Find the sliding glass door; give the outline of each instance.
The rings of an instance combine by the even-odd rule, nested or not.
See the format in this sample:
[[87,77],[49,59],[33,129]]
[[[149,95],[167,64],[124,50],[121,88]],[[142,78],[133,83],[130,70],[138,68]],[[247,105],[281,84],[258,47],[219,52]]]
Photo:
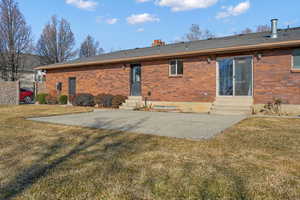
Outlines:
[[233,94],[233,66],[234,60],[232,59],[223,59],[219,61],[219,95],[226,96],[232,96]]
[[235,69],[234,79],[235,87],[235,96],[252,96],[252,57],[243,57],[241,58],[236,58],[234,67]]
[[219,75],[218,73],[219,78],[218,83],[218,94],[221,96],[252,96],[253,81],[252,72],[252,57],[238,57],[236,58],[231,58],[219,59],[218,62],[219,69],[218,67]]

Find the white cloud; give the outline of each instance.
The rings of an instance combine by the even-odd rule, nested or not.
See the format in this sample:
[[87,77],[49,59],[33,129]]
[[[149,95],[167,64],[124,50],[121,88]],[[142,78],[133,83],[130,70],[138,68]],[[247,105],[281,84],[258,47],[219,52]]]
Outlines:
[[104,16],[97,16],[96,19],[96,23],[100,23],[98,24],[102,23],[106,23],[111,25],[115,24],[120,20],[117,18],[108,18]]
[[217,3],[219,1],[217,0],[156,0],[156,3],[160,6],[170,7],[172,10],[173,11],[177,12],[179,11],[183,11],[202,8],[207,8]]
[[137,29],[137,32],[144,32],[145,31],[144,28],[141,28]]
[[141,3],[143,3],[151,1],[152,0],[136,0],[136,2]]
[[70,5],[72,5],[80,9],[87,10],[94,10],[98,4],[98,3],[92,0],[65,0],[66,3]]
[[251,6],[249,1],[244,1],[246,2],[242,2],[235,6],[223,7],[223,9],[227,9],[225,11],[221,12],[218,13],[216,17],[217,19],[221,19],[226,18],[232,16],[237,16],[242,14],[246,12],[250,7]]
[[118,21],[118,19],[116,18],[109,18],[111,19],[107,19],[106,22],[108,24],[112,25],[117,23]]
[[153,15],[146,13],[142,14],[134,14],[128,17],[127,16],[127,21],[128,23],[133,25],[136,24],[140,24],[148,22],[159,22],[160,20],[159,18]]

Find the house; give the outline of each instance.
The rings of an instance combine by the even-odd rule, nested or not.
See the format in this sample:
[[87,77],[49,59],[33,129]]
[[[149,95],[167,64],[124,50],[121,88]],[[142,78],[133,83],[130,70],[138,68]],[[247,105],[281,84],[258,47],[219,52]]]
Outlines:
[[211,39],[165,45],[162,41],[155,41],[152,47],[127,50],[110,53],[88,58],[35,68],[41,70],[46,70],[46,86],[50,94],[57,95],[57,84],[61,86],[61,93],[69,95],[73,95],[77,93],[90,93],[94,95],[105,93],[118,94],[130,96],[124,108],[143,103],[146,99],[149,105],[166,106],[175,106],[184,111],[189,112],[240,113],[249,113],[251,107],[258,108],[277,98],[281,99],[285,110],[293,111],[300,110],[300,28],[277,29],[277,20],[272,20],[272,32],[252,33]]
[[42,64],[39,56],[31,54],[24,54],[22,55],[21,56],[21,65],[19,75],[20,84],[21,88],[28,88],[32,89],[34,88],[34,84],[36,81],[41,79],[41,71],[35,71],[35,69],[34,68]]
[[21,54],[20,59],[20,65],[18,70],[19,70],[18,74],[18,78],[20,82],[20,86],[21,88],[25,88],[33,90],[34,86],[34,82],[41,76],[41,71],[35,71],[35,69],[34,68],[40,65],[41,65],[40,57],[36,55],[30,54]]

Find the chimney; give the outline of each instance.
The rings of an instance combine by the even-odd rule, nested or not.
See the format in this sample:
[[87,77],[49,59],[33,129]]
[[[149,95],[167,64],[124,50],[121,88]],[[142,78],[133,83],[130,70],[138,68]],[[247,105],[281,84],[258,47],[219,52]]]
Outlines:
[[271,25],[272,33],[271,38],[275,39],[278,38],[278,19],[272,19],[271,21]]
[[152,44],[152,47],[163,46],[165,45],[165,42],[161,40],[154,40]]

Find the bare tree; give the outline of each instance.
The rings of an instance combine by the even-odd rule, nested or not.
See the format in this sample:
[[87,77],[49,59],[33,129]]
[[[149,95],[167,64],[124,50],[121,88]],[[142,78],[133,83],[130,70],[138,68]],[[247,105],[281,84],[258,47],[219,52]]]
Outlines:
[[103,53],[104,51],[103,49],[99,47],[99,42],[94,40],[94,38],[89,35],[88,35],[84,41],[81,45],[79,53],[79,56],[80,58],[87,57],[95,56]]
[[247,28],[243,30],[242,29],[241,34],[246,34],[253,33],[253,30],[249,28]]
[[74,35],[71,29],[70,23],[64,19],[59,20],[56,16],[53,16],[50,23],[47,24],[44,28],[36,47],[37,54],[41,57],[42,64],[52,64],[67,61],[75,57],[77,53],[74,49],[75,44],[75,40]]
[[185,35],[184,40],[191,41],[199,40],[204,39],[213,38],[215,37],[213,33],[212,33],[208,30],[202,30],[199,25],[195,24],[192,24],[190,28],[190,32]]
[[271,31],[271,27],[268,25],[259,25],[258,27],[257,25],[256,32],[267,32]]
[[30,52],[32,48],[31,28],[27,24],[23,15],[19,9],[18,3],[13,0],[1,0],[0,3],[0,56],[1,64],[0,62],[1,72],[1,78],[4,80],[9,80],[13,81],[18,80],[19,76],[19,72],[21,64],[21,55]]
[[258,25],[255,31],[254,32],[251,28],[247,28],[241,31],[241,34],[247,34],[257,32],[266,32],[271,31],[271,27],[268,25]]

